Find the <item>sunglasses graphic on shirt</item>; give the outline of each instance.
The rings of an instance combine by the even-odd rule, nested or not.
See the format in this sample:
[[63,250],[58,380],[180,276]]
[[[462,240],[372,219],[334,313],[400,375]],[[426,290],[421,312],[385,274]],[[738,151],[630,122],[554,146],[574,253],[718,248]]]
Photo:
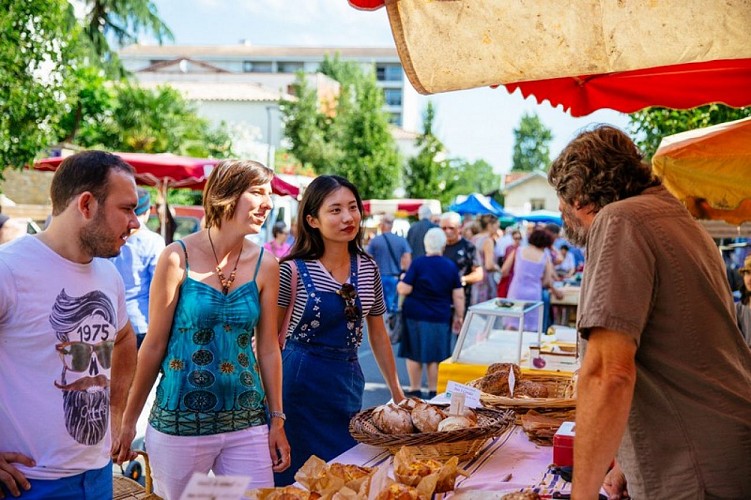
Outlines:
[[56,348],[66,369],[75,372],[85,372],[89,367],[92,355],[95,354],[100,366],[105,369],[109,369],[111,365],[112,353],[114,346],[114,341],[104,341],[97,344],[89,344],[84,342],[74,341],[72,342],[66,342],[56,345]]

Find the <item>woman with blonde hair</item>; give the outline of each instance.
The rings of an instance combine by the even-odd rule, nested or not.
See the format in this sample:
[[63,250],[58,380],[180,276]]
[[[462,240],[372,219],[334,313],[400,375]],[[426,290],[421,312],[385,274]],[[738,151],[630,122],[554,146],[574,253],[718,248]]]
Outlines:
[[[179,499],[193,472],[250,476],[252,488],[273,486],[272,471],[279,472],[289,467],[290,449],[285,435],[281,388],[281,363],[276,324],[279,267],[275,257],[245,237],[258,233],[271,209],[271,170],[255,161],[222,161],[212,170],[204,190],[203,203],[206,214],[206,228],[169,245],[162,254],[157,265],[151,288],[149,330],[140,351],[135,378],[123,419],[123,427],[129,427],[135,434],[135,425],[157,375],[161,374],[146,433],[146,444],[150,454],[156,494],[167,499]],[[255,339],[258,357],[251,347]]]

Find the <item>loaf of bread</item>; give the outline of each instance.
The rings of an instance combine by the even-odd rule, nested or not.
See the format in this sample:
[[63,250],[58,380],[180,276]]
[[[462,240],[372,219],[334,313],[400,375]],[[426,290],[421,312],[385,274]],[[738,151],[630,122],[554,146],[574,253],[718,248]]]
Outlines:
[[378,407],[373,410],[372,417],[373,424],[381,431],[388,434],[405,434],[414,432],[414,428],[410,412],[393,403],[388,403]]

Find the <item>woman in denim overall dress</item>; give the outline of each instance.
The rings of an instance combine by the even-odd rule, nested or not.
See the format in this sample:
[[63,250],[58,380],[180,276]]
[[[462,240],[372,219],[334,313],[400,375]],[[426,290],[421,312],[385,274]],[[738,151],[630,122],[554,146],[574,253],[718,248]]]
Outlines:
[[[392,349],[382,316],[385,311],[382,287],[375,262],[364,251],[361,245],[362,202],[355,186],[339,176],[319,176],[306,189],[298,213],[298,237],[290,253],[282,262],[279,307],[280,328],[288,306],[294,308],[283,353],[283,400],[287,418],[285,427],[292,453],[290,469],[281,474],[275,474],[276,486],[291,484],[297,471],[312,454],[329,461],[356,444],[348,431],[349,421],[361,408],[365,380],[356,354],[362,339],[363,319],[367,320],[369,340],[376,360],[395,401],[401,401],[404,396],[398,381]],[[290,265],[295,265],[296,286],[291,287],[292,271]]]

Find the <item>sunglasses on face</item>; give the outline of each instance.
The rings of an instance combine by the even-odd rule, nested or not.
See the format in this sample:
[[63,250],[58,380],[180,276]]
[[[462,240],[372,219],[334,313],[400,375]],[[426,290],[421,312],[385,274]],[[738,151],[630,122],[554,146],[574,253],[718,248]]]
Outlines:
[[100,366],[105,369],[109,369],[111,365],[112,352],[114,345],[114,341],[104,341],[94,345],[82,342],[73,341],[75,342],[66,342],[56,345],[56,348],[66,369],[75,372],[85,372],[89,367],[92,354],[96,354],[96,356]]
[[344,283],[340,289],[336,293],[343,298],[345,305],[344,313],[348,321],[355,321],[360,318],[361,312],[356,302],[357,292],[354,286],[349,283]]

